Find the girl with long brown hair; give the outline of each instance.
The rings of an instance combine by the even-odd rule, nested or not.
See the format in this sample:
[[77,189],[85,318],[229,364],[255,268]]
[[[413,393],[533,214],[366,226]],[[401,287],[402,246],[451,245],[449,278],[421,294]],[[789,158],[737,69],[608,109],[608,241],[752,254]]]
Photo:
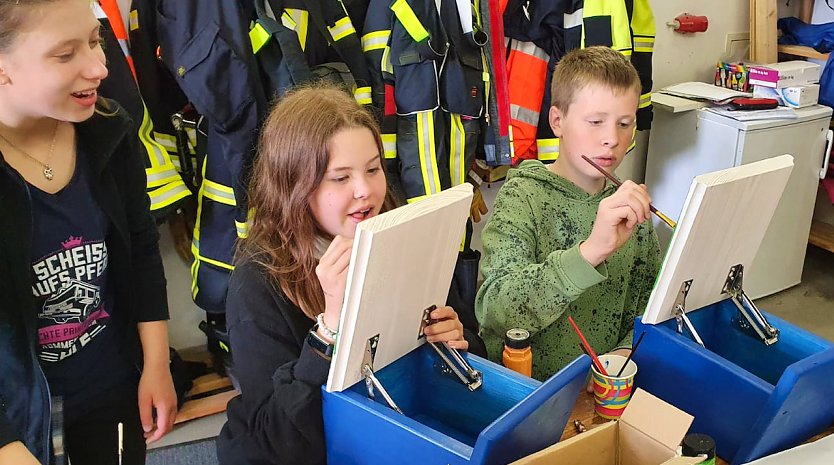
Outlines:
[[[220,464],[326,464],[320,388],[327,378],[356,224],[395,206],[386,187],[379,130],[372,116],[358,105],[350,95],[337,87],[315,86],[298,90],[284,97],[269,116],[262,131],[259,150],[250,185],[250,205],[254,210],[248,237],[240,243],[236,267],[232,275],[226,305],[234,374],[242,394],[228,403],[228,420],[217,441]],[[439,307],[431,316],[439,321],[426,329],[429,342],[445,341],[454,348],[467,349],[462,325],[452,307]]]

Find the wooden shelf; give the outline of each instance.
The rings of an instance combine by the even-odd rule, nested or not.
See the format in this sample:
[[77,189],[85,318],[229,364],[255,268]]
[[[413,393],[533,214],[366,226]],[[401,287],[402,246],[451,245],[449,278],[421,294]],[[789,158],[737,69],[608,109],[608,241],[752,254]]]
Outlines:
[[209,373],[194,380],[194,384],[192,388],[188,393],[189,397],[194,397],[208,393],[212,391],[226,390],[232,385],[229,377],[222,377],[216,373]]
[[[810,47],[795,45],[778,45],[777,48],[778,53],[814,59],[827,60],[828,54],[821,53]],[[799,7],[799,15],[800,20],[807,24],[811,24],[812,14],[814,7],[814,0],[801,0]]]
[[777,49],[779,53],[808,58],[823,60],[827,60],[829,55],[826,53],[821,53],[812,48],[807,46],[791,45],[779,45]]
[[815,220],[812,223],[808,242],[813,245],[834,253],[834,225]]
[[239,394],[235,389],[199,399],[187,401],[178,412],[176,417],[175,424],[178,424],[190,420],[222,412],[226,410],[227,402]]

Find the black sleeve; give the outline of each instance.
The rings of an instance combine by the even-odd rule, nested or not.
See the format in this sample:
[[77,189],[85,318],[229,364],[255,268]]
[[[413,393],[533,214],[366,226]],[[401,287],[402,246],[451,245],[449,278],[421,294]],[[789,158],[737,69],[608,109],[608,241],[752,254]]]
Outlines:
[[1,448],[15,441],[20,441],[20,438],[16,431],[10,423],[7,418],[5,409],[3,405],[0,405],[0,448]]
[[124,158],[124,171],[121,178],[126,183],[123,187],[126,215],[129,229],[132,270],[136,279],[131,280],[134,286],[134,298],[139,299],[135,307],[137,313],[134,318],[139,322],[166,320],[169,318],[166,288],[166,280],[159,248],[159,236],[158,229],[150,210],[150,201],[146,192],[146,177],[136,134],[129,133],[119,146],[124,153],[115,154]]
[[236,267],[231,278],[227,299],[227,321],[235,372],[242,395],[229,406],[229,418],[236,438],[246,437],[249,445],[257,448],[256,455],[260,457],[282,457],[282,463],[304,464],[324,462],[325,449],[320,387],[327,378],[330,363],[301,340],[314,323],[301,314],[300,310],[275,291],[256,265],[245,263]]

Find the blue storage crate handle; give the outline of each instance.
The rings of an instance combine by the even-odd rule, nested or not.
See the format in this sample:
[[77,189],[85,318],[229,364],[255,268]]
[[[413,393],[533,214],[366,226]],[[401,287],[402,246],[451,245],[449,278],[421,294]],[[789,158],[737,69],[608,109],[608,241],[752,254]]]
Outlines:
[[[557,443],[561,438],[552,436],[553,429],[544,425],[555,425],[557,431],[563,431],[574,408],[579,394],[584,388],[587,375],[591,365],[591,359],[586,355],[582,355],[548,379],[530,395],[499,417],[483,430],[476,443],[471,458],[471,463],[495,465],[508,463]],[[518,377],[515,372],[507,371]]]

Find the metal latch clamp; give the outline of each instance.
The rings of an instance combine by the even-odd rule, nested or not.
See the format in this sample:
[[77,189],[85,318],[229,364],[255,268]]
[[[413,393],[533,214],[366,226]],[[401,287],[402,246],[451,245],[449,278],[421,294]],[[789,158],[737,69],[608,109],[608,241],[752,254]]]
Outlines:
[[[427,342],[441,359],[447,368],[471,391],[478,389],[482,384],[483,381],[481,372],[472,368],[458,350],[451,347],[445,342],[441,343]],[[425,336],[424,329],[433,322],[429,314],[437,307],[434,305],[424,310],[420,328],[418,334],[418,338]]]
[[375,399],[375,389],[379,391],[388,406],[400,414],[404,414],[376,376],[373,369],[373,361],[379,338],[379,334],[367,340],[362,363],[362,374],[364,378],[369,398]]
[[705,344],[686,314],[685,307],[685,299],[691,287],[693,280],[691,279],[682,283],[677,296],[673,305],[673,315],[675,316],[677,323],[677,330],[679,334],[683,334],[683,328],[685,326],[696,342],[700,345],[705,348]]
[[722,293],[730,294],[732,300],[737,307],[742,318],[737,320],[739,327],[743,330],[748,331],[752,330],[764,344],[771,345],[778,342],[779,330],[771,325],[766,318],[743,290],[743,264],[738,264],[731,267],[724,285],[722,289]]

